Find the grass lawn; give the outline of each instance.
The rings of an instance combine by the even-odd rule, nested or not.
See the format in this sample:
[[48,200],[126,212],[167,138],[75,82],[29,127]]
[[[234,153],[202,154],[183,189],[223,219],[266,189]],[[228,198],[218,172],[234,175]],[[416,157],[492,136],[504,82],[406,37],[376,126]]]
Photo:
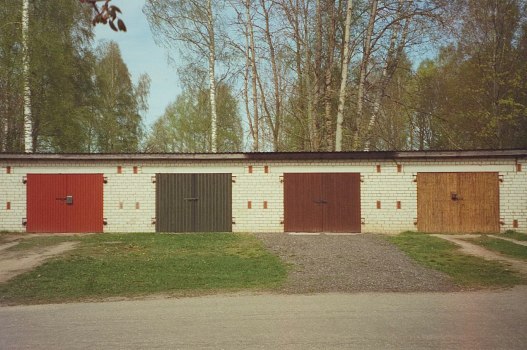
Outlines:
[[10,250],[55,244],[61,241],[80,241],[79,245],[64,256],[50,260],[33,270],[18,276],[0,285],[0,303],[42,303],[122,296],[137,296],[156,293],[183,293],[196,294],[217,291],[233,291],[247,289],[264,289],[276,287],[282,283],[286,276],[286,269],[278,257],[265,250],[262,242],[251,235],[226,233],[182,234],[163,234],[138,233],[134,234],[97,234],[81,237],[40,237],[28,239]]
[[453,243],[447,241],[440,238],[431,236],[423,233],[409,232],[405,232],[396,236],[386,237],[391,243],[395,244],[412,258],[417,261],[432,268],[443,272],[453,277],[454,282],[460,285],[471,287],[499,286],[510,286],[522,284],[527,284],[527,278],[514,271],[509,270],[503,263],[495,261],[490,261],[470,255],[463,254],[458,251],[459,247]]
[[520,245],[515,243],[500,239],[496,238],[492,238],[487,236],[483,236],[479,238],[466,239],[466,241],[472,243],[477,244],[489,250],[497,252],[505,256],[511,257],[513,258],[527,260],[527,246]]
[[515,231],[516,230],[508,230],[504,232],[506,233],[498,234],[492,234],[494,235],[509,238],[521,241],[527,241],[527,234]]

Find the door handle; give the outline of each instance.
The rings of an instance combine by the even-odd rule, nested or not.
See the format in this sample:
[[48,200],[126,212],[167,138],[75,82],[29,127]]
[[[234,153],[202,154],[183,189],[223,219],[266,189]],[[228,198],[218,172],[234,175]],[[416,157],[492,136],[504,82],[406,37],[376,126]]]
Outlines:
[[184,198],[184,200],[192,201],[196,201],[199,199],[197,198]]
[[68,196],[65,198],[56,198],[56,200],[66,201],[67,204],[73,204],[73,200],[72,196]]
[[320,203],[325,204],[328,202],[324,200],[314,200],[315,203]]

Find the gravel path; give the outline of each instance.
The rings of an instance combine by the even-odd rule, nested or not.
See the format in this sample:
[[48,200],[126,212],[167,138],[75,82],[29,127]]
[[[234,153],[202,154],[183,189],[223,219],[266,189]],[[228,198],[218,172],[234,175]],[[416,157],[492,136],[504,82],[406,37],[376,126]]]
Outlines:
[[344,236],[316,235],[291,235],[283,233],[256,233],[255,236],[263,240],[266,246],[271,252],[275,253],[285,262],[291,264],[289,279],[280,289],[282,292],[294,294],[303,293],[344,292],[440,292],[459,291],[463,289],[454,284],[449,276],[416,263],[396,247],[379,235],[369,234],[348,235]]

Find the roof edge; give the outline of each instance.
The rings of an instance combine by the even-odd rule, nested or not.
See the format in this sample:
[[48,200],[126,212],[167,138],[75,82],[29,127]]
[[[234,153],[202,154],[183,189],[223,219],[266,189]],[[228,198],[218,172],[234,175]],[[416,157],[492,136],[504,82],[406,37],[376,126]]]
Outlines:
[[197,160],[207,161],[228,160],[333,160],[374,159],[428,159],[463,158],[518,158],[527,157],[527,149],[510,149],[506,150],[469,150],[429,151],[381,151],[359,152],[273,152],[251,153],[92,153],[88,154],[84,153],[0,153],[0,161],[24,160],[28,161],[39,160],[83,160],[87,161],[108,160]]

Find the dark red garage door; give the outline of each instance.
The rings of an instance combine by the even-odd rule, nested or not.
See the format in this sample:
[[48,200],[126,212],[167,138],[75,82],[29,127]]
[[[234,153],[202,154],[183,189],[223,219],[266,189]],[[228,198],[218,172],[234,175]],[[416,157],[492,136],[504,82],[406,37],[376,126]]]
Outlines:
[[45,232],[58,233],[70,233],[103,232],[103,174],[28,174],[27,179],[27,232],[41,233]]
[[360,214],[360,174],[356,173],[290,173],[284,175],[284,231],[289,232],[361,232]]

